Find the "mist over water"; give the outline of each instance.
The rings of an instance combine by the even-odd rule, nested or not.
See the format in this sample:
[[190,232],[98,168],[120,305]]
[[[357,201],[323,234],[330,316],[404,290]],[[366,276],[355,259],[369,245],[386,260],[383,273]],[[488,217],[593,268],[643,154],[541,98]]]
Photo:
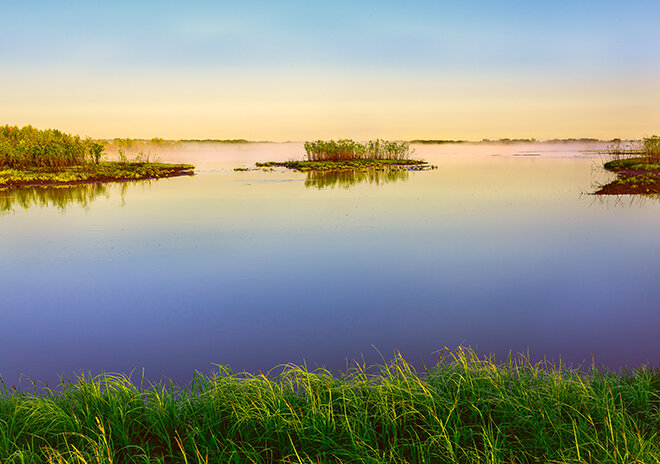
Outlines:
[[392,358],[395,349],[418,368],[434,363],[436,350],[465,344],[502,359],[509,353],[528,352],[532,359],[560,359],[573,364],[595,361],[610,368],[660,362],[657,268],[660,247],[652,232],[660,227],[660,202],[589,196],[595,182],[605,182],[611,175],[602,171],[598,145],[417,145],[415,154],[439,167],[435,171],[403,173],[400,178],[349,175],[327,178],[284,170],[235,172],[233,168],[253,166],[255,161],[282,161],[303,157],[302,144],[186,144],[152,149],[161,160],[196,164],[197,176],[142,183],[102,184],[64,189],[23,189],[0,191],[0,280],[4,295],[0,304],[0,375],[11,385],[22,375],[50,381],[82,371],[145,372],[148,378],[188,382],[194,369],[210,373],[218,363],[238,371],[266,371],[282,363],[306,363],[308,367],[345,368],[347,359],[363,357],[370,363]]

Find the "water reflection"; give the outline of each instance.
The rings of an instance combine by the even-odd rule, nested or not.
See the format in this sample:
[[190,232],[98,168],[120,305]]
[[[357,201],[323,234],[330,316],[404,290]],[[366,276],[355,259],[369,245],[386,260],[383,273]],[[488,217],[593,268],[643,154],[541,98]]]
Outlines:
[[403,169],[384,168],[380,169],[358,170],[348,170],[324,172],[312,171],[307,173],[307,178],[304,185],[309,188],[314,187],[318,189],[341,187],[348,188],[356,184],[365,182],[378,185],[408,180],[409,176],[409,172]]
[[593,199],[591,203],[592,205],[596,204],[610,208],[620,207],[625,208],[639,207],[640,208],[644,207],[649,203],[660,203],[660,194],[629,194],[607,195],[602,195],[592,194]]
[[[44,208],[49,207],[55,207],[64,212],[68,206],[77,205],[87,209],[99,197],[110,198],[109,184],[99,183],[83,184],[61,186],[42,186],[22,187],[0,191],[0,212],[4,213],[13,212],[17,208],[28,209],[34,207]],[[118,185],[123,205],[124,203],[124,195],[128,187],[128,183]]]

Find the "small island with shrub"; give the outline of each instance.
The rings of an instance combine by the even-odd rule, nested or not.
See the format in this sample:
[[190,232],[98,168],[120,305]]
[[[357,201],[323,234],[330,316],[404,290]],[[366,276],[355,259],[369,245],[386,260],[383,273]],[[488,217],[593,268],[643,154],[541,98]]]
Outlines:
[[349,139],[341,139],[339,140],[305,142],[304,147],[306,153],[304,161],[268,162],[260,162],[256,163],[257,168],[283,167],[301,172],[318,171],[322,172],[352,170],[421,170],[436,169],[425,161],[410,159],[412,152],[407,142],[393,142],[382,140],[373,140],[363,144]]
[[605,163],[603,167],[607,170],[617,174],[617,178],[608,184],[600,186],[596,194],[601,195],[641,194],[646,195],[660,194],[660,136],[646,137],[641,141],[622,148],[619,144],[610,148],[609,153],[613,159]]
[[183,164],[166,164],[149,162],[148,158],[141,155],[130,161],[121,151],[119,161],[103,161],[104,145],[89,138],[83,138],[52,129],[41,130],[28,126],[20,128],[15,126],[5,125],[0,127],[0,189],[13,187],[43,185],[65,185],[98,182],[129,181],[170,177],[194,174],[194,166]]

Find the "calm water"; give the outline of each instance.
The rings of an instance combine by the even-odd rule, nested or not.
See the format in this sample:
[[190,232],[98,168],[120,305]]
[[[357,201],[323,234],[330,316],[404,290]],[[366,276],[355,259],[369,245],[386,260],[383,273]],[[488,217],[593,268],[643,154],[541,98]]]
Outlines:
[[660,363],[660,240],[660,202],[587,196],[594,182],[607,180],[598,156],[580,151],[597,146],[546,145],[524,146],[471,145],[417,146],[417,154],[438,166],[438,170],[400,175],[321,178],[282,170],[235,172],[233,167],[248,166],[259,160],[284,160],[302,156],[301,144],[191,145],[157,150],[163,161],[193,162],[198,168],[197,176],[131,184],[105,184],[72,189],[28,189],[0,192],[0,373],[10,385],[22,375],[52,382],[60,376],[83,371],[142,371],[154,381],[165,377],[186,383],[195,369],[208,373],[219,363],[237,370],[265,371],[281,363],[306,363],[310,367],[345,368],[347,359],[364,357],[368,363],[392,358],[395,348],[418,367],[436,360],[435,350],[464,344],[503,359],[509,352],[529,352],[533,359],[560,359],[575,364],[594,359],[606,367]]

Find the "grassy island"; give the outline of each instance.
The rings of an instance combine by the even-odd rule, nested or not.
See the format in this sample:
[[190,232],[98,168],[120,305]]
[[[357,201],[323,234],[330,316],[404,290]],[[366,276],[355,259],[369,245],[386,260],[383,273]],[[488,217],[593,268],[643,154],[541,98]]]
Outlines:
[[643,139],[639,144],[634,144],[623,150],[619,146],[610,148],[610,153],[614,159],[605,163],[604,168],[617,174],[617,178],[608,184],[601,186],[596,193],[601,195],[640,194],[660,194],[660,136],[654,136]]
[[122,151],[120,162],[101,161],[104,154],[104,145],[87,138],[83,139],[57,130],[39,130],[30,126],[18,127],[6,125],[0,127],[0,188],[40,185],[63,185],[96,182],[122,181],[160,178],[193,174],[194,165],[153,163],[140,157],[135,160],[128,160]]
[[336,140],[325,141],[305,142],[305,160],[301,161],[272,162],[259,162],[255,165],[260,168],[283,167],[297,171],[308,172],[312,171],[325,172],[355,170],[367,171],[372,170],[424,170],[436,168],[421,160],[409,159],[413,152],[406,142],[391,142],[383,140],[375,140],[362,144],[349,139]]
[[565,463],[660,463],[660,371],[643,367],[619,373],[604,372],[592,367],[590,373],[547,364],[535,364],[520,356],[499,365],[464,349],[445,355],[439,363],[421,375],[402,359],[369,368],[355,361],[351,370],[340,373],[289,366],[277,375],[234,374],[222,366],[214,376],[195,375],[189,386],[145,385],[137,378],[138,387],[124,375],[83,376],[53,389],[45,387],[30,391],[4,386],[0,390],[0,463],[230,463]]

